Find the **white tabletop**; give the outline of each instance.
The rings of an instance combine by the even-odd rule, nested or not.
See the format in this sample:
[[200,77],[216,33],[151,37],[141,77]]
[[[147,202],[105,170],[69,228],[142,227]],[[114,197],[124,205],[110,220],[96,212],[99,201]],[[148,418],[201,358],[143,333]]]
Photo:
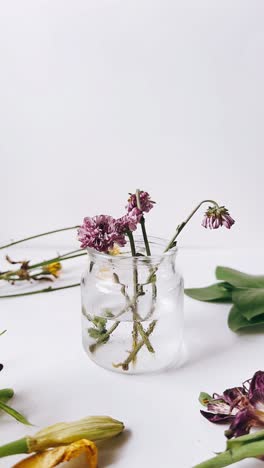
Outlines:
[[[0,329],[7,329],[7,333],[0,338],[1,361],[5,365],[1,375],[1,388],[14,387],[16,394],[11,404],[27,416],[32,423],[39,427],[62,421],[70,421],[94,414],[106,414],[123,421],[127,428],[125,433],[100,449],[100,468],[113,467],[120,468],[149,467],[188,468],[212,456],[214,452],[223,450],[225,445],[224,427],[211,424],[200,415],[198,397],[200,391],[220,392],[228,387],[235,386],[253,375],[256,370],[263,369],[263,336],[254,334],[239,336],[232,333],[227,326],[228,305],[208,304],[185,299],[185,342],[187,350],[187,360],[180,368],[149,376],[135,376],[121,375],[104,370],[92,363],[82,349],[80,322],[80,288],[76,288],[47,294],[0,300],[1,314]],[[179,258],[188,287],[206,285],[214,280],[214,267],[219,264],[229,266],[253,273],[263,273],[264,253],[253,249],[214,250],[182,249]],[[34,432],[37,428],[25,427],[4,414],[0,416],[0,442],[4,443]],[[78,277],[84,262],[83,257],[75,263],[65,262],[63,278],[58,283],[71,282],[74,276]],[[57,250],[37,252],[20,247],[12,250],[12,257],[17,258],[22,255],[31,258],[46,258]],[[23,457],[16,456],[0,460],[0,467],[9,467]],[[249,460],[237,464],[238,467],[258,468],[262,462]],[[17,291],[18,286],[13,286],[11,291]]]

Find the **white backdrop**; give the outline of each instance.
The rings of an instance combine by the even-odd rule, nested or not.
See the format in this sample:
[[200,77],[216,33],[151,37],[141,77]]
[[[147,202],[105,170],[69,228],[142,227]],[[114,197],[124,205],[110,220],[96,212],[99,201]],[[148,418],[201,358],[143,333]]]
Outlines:
[[119,216],[128,193],[138,187],[149,191],[158,204],[148,221],[152,235],[170,236],[176,225],[197,201],[205,197],[214,198],[228,206],[238,222],[231,232],[208,232],[199,227],[200,219],[185,234],[185,244],[243,246],[247,244],[263,245],[264,225],[262,211],[263,189],[263,124],[264,94],[263,90],[264,6],[262,0],[132,0],[1,0],[0,5],[0,71],[1,241],[44,230],[79,223],[84,216],[104,212]]

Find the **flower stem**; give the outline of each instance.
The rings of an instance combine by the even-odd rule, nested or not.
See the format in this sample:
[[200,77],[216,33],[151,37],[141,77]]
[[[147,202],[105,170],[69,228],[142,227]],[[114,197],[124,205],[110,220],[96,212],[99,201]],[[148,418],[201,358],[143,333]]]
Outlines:
[[[86,252],[81,253],[74,255],[70,255],[76,252],[80,252],[84,249],[77,249],[79,250],[72,251],[60,256],[28,266],[27,270],[30,270],[38,268],[55,262],[59,262],[70,259],[86,255]],[[13,276],[16,276],[20,271],[20,269],[12,271],[7,271],[0,274],[0,280],[4,280],[11,281],[25,280],[24,278],[22,279],[13,278]]]
[[[132,333],[133,345],[133,349],[136,349],[138,341],[138,337],[137,316],[137,300],[136,298],[135,303],[133,310],[133,328]],[[137,266],[135,262],[133,264],[133,274],[134,294],[135,299],[138,295],[138,275]],[[136,249],[133,234],[130,230],[127,233],[129,240],[130,243],[132,256],[135,257],[136,255]],[[132,361],[134,365],[136,361],[136,355],[135,355]]]
[[79,225],[75,225],[77,226],[73,226],[55,230],[50,231],[36,235],[21,239],[22,240],[15,241],[5,245],[1,246],[0,245],[0,250],[26,241],[36,238],[52,234],[69,230],[76,229],[80,227]]
[[113,327],[110,327],[108,331],[101,336],[95,343],[89,346],[90,351],[93,352],[95,351],[98,346],[99,345],[105,343],[106,341],[115,330],[118,326],[120,323],[120,321],[116,321],[112,326]]
[[[116,368],[121,367],[126,372],[129,368],[129,364],[134,361],[137,355],[137,354],[140,350],[145,344],[145,340],[141,339],[137,344],[136,347],[133,348],[126,360],[121,363],[115,364],[112,365]],[[153,320],[150,324],[145,334],[148,338],[149,337],[153,331],[156,325],[157,320]]]
[[264,439],[259,441],[246,443],[246,444],[235,446],[233,448],[221,453],[218,455],[193,467],[194,468],[222,468],[247,458],[255,458],[260,457],[264,455]]
[[47,288],[40,290],[22,293],[5,295],[0,295],[0,299],[5,298],[10,298],[14,297],[27,296],[42,293],[46,293],[64,289],[72,288],[75,287],[80,286],[80,283],[77,283],[73,284],[65,286],[53,288],[51,286]]
[[147,235],[145,225],[145,219],[143,215],[140,222],[141,225],[142,233],[144,241],[146,252],[147,256],[151,256],[151,252]]
[[185,221],[178,225],[175,233],[173,237],[169,243],[164,251],[165,254],[168,250],[170,250],[174,245],[175,247],[175,241],[178,236],[183,229],[190,220],[202,205],[202,204],[207,203],[211,203],[217,207],[220,206],[213,200],[203,200],[203,201],[199,203],[186,219]]
[[29,448],[27,442],[27,438],[22,438],[4,445],[0,447],[0,458],[7,456],[24,453],[29,453]]

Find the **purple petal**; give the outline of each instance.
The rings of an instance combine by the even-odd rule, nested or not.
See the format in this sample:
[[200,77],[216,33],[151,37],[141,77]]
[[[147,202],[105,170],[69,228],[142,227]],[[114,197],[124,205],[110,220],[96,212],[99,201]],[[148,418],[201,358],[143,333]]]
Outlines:
[[207,412],[203,410],[200,410],[200,413],[208,420],[213,423],[222,424],[232,422],[235,417],[235,416],[230,414],[226,414]]
[[248,394],[246,390],[242,387],[233,387],[235,388],[226,389],[223,394],[223,399],[229,404],[231,408],[237,407],[241,409],[246,405],[248,405]]
[[249,392],[249,398],[251,399],[253,396],[255,391],[257,390],[263,393],[264,393],[264,372],[262,371],[257,371],[254,375],[250,383]]
[[254,416],[254,414],[250,408],[246,408],[238,412],[231,424],[229,430],[226,431],[225,434],[227,438],[238,437],[249,433],[251,427],[254,426],[258,425]]

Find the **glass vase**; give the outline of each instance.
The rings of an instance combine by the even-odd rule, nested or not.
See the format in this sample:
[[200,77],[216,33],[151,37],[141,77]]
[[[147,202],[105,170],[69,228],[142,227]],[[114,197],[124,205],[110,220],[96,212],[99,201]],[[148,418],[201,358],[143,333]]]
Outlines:
[[88,249],[88,266],[82,277],[81,283],[82,305],[82,335],[84,349],[92,360],[97,364],[110,370],[130,374],[156,372],[174,365],[179,360],[182,346],[183,326],[183,295],[184,289],[182,277],[177,268],[176,259],[176,247],[163,254],[168,241],[149,237],[151,256],[146,256],[143,239],[137,236],[135,240],[137,256],[132,257],[131,253],[127,250],[118,255],[111,255],[100,253],[92,249]]

